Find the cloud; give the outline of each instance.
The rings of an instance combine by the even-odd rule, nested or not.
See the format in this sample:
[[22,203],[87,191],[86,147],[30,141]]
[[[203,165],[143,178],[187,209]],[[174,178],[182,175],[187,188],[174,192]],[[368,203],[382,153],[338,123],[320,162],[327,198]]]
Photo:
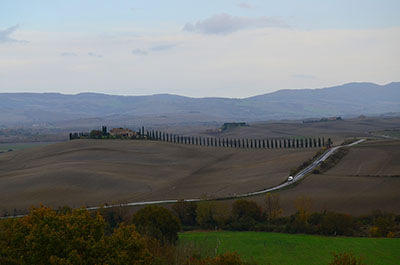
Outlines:
[[153,46],[147,49],[136,49],[132,50],[132,54],[137,55],[145,56],[149,55],[150,51],[153,52],[160,52],[164,51],[169,50],[177,46],[177,44],[162,44],[154,46]]
[[207,34],[224,35],[232,33],[240,30],[252,28],[279,27],[288,27],[288,25],[283,21],[277,18],[269,17],[250,18],[246,17],[238,17],[232,16],[228,14],[222,13],[224,14],[215,15],[206,19],[198,21],[194,24],[188,23],[184,26],[183,30],[186,31]]
[[152,51],[163,51],[171,49],[177,46],[177,44],[164,44],[160,45],[154,46],[149,49]]
[[14,33],[19,27],[19,25],[14,25],[4,30],[0,30],[0,43],[13,42],[26,42],[28,41],[18,40],[14,39],[9,36]]
[[141,49],[134,49],[136,50],[132,50],[132,54],[137,55],[147,56],[148,54],[149,53],[145,50]]
[[238,7],[246,9],[251,9],[254,7],[248,3],[244,2],[241,2],[237,4]]

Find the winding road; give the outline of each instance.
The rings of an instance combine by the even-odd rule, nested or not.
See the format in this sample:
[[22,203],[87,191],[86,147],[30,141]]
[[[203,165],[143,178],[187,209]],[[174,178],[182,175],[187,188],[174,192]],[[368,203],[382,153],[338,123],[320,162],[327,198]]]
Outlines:
[[[337,146],[329,149],[325,152],[317,159],[307,167],[295,175],[292,181],[283,183],[279,185],[258,191],[241,194],[234,196],[226,197],[222,198],[218,198],[218,200],[230,199],[247,197],[266,193],[284,188],[294,184],[302,179],[310,172],[317,167],[317,166],[328,158],[339,149],[345,147],[350,147],[362,143],[367,139],[361,139],[357,141],[347,145],[341,146]],[[172,203],[176,203],[181,200],[174,199],[169,200],[149,201],[128,203],[112,205],[91,207],[87,208],[87,210],[96,210],[102,208],[109,208],[131,206],[138,206],[159,204]],[[195,199],[184,199],[184,201],[189,202],[197,202],[206,200],[208,199],[202,199],[199,198]]]
[[[282,189],[294,184],[302,179],[310,172],[317,167],[317,166],[328,158],[339,149],[345,147],[350,147],[362,143],[367,139],[361,139],[348,145],[332,147],[325,152],[317,159],[307,167],[299,172],[294,176],[292,181],[283,183],[279,185],[258,191],[241,194],[235,196],[225,197],[218,198],[217,200],[240,198],[252,196],[266,193],[277,190]],[[169,200],[149,201],[127,203],[110,205],[90,207],[86,208],[88,210],[97,210],[103,208],[110,208],[121,207],[134,206],[153,205],[157,204],[176,203],[182,200],[173,199]],[[208,199],[193,198],[195,199],[184,199],[184,201],[189,202],[197,202],[206,200]],[[22,217],[25,215],[17,215],[19,216],[14,216],[0,217],[0,219],[15,218]]]

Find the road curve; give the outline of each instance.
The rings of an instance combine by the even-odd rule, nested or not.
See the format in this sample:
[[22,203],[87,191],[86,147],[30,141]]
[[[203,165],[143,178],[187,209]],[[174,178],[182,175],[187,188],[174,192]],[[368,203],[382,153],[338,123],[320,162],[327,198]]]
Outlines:
[[[217,200],[240,198],[252,196],[266,193],[284,188],[289,186],[299,181],[305,177],[305,176],[339,149],[345,147],[349,147],[363,142],[367,139],[362,139],[344,146],[337,146],[329,149],[325,152],[316,160],[306,168],[302,170],[294,176],[293,181],[283,183],[279,185],[265,189],[259,191],[246,193],[228,197],[217,198]],[[172,203],[176,203],[181,200],[174,199],[169,200],[151,201],[126,203],[113,205],[100,206],[85,208],[88,210],[96,210],[102,208],[109,208],[131,206],[138,206],[159,204]],[[189,202],[195,202],[207,200],[208,199],[204,199],[197,198],[193,199],[184,199],[184,201]]]
[[[339,149],[345,147],[350,147],[362,143],[367,139],[361,139],[357,141],[347,145],[341,146],[337,146],[329,149],[325,152],[317,159],[306,168],[302,170],[293,177],[293,181],[283,183],[279,185],[258,191],[246,193],[228,197],[217,198],[217,200],[240,198],[252,196],[266,193],[288,187],[299,181],[305,177],[305,176]],[[173,199],[169,200],[149,201],[127,203],[110,205],[98,206],[85,208],[88,210],[97,210],[103,208],[128,207],[126,206],[139,206],[161,204],[172,203],[176,203],[182,200]],[[207,200],[207,199],[193,198],[195,199],[184,199],[184,201],[189,202],[197,202]],[[15,218],[22,217],[25,215],[20,215],[16,216],[0,217],[0,219]]]

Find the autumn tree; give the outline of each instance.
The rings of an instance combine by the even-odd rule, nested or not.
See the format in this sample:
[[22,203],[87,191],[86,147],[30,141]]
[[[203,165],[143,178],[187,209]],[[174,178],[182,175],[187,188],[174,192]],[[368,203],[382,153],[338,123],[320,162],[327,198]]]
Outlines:
[[267,193],[265,197],[265,202],[267,217],[269,221],[280,217],[282,214],[282,209],[280,205],[280,199],[279,194],[275,193]]
[[0,264],[11,261],[17,264],[81,264],[85,265],[98,264],[133,264],[137,265],[151,264],[152,256],[146,247],[145,241],[136,231],[134,226],[122,226],[114,231],[110,236],[104,234],[106,223],[99,213],[93,218],[88,211],[81,209],[64,212],[57,212],[49,208],[42,206],[38,208],[33,208],[27,216],[21,218],[5,220],[0,223]]
[[295,219],[293,225],[293,229],[297,232],[306,232],[306,231],[308,227],[308,220],[311,213],[311,200],[309,197],[303,196],[299,196],[295,201],[295,206],[297,210],[295,217]]
[[241,199],[236,201],[232,205],[232,217],[233,221],[231,225],[234,230],[249,230],[253,226],[259,221],[261,221],[262,217],[262,208],[255,202]]
[[136,225],[137,231],[143,235],[152,237],[157,239],[163,243],[170,243],[175,244],[178,239],[178,233],[181,229],[181,225],[179,219],[168,210],[162,207],[156,206],[146,206],[138,211],[133,215],[132,222]]
[[202,228],[209,229],[214,229],[222,226],[226,224],[229,218],[230,213],[227,207],[220,204],[218,204],[214,201],[204,201],[199,203],[196,212],[197,217],[196,218],[197,222]]
[[189,202],[182,200],[180,201],[179,201],[175,204],[172,207],[173,212],[177,215],[183,225],[192,226],[196,225],[196,217],[197,203],[195,202]]

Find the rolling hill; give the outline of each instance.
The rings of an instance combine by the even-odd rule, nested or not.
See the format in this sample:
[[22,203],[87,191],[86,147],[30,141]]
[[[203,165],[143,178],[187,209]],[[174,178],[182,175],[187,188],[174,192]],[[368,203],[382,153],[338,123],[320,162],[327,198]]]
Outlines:
[[174,95],[163,94],[148,96],[120,96],[90,93],[83,93],[75,95],[68,95],[53,93],[36,94],[32,93],[6,93],[0,94],[0,126],[12,126],[21,125],[30,126],[34,125],[64,127],[91,127],[103,124],[113,125],[134,124],[152,125],[157,124],[189,124],[209,122],[244,121],[258,121],[288,119],[300,119],[313,117],[334,116],[341,116],[348,117],[362,115],[374,115],[386,113],[400,113],[400,81],[382,86],[371,83],[351,83],[340,86],[318,89],[281,90],[276,92],[243,99],[221,98],[192,98]]

